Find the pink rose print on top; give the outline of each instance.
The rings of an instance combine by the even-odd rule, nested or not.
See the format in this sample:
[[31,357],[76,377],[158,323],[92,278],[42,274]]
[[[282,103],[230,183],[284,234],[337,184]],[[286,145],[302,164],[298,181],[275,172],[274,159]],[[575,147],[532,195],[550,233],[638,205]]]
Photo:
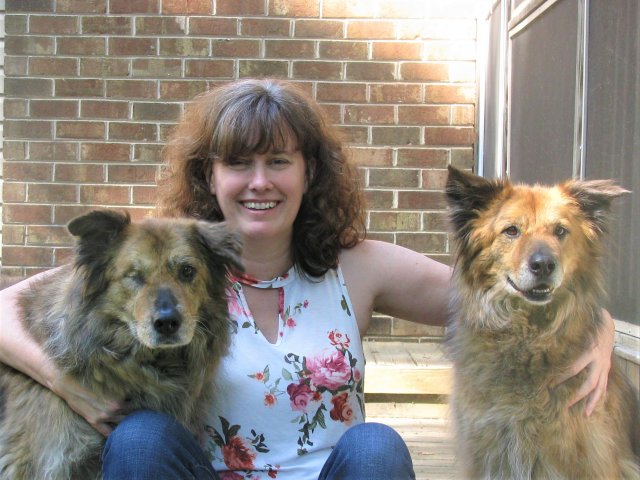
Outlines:
[[[294,317],[294,315],[300,315],[303,310],[304,309],[308,308],[309,304],[308,300],[305,300],[292,306],[291,304],[285,308],[284,303],[284,292],[281,288],[280,295],[279,312],[281,317],[283,326],[289,329],[293,329],[297,326],[297,322]],[[282,331],[281,334],[282,337]]]
[[[292,410],[297,416],[291,421],[299,424],[298,455],[308,454],[307,446],[313,446],[312,438],[316,428],[326,429],[328,419],[324,413],[329,413],[330,420],[351,425],[356,418],[364,418],[363,383],[362,374],[356,366],[357,360],[349,350],[350,342],[349,336],[334,329],[326,334],[331,347],[309,357],[288,353],[285,357],[285,361],[293,370],[282,368],[282,378],[290,383],[287,388]],[[328,411],[329,400],[333,408]],[[360,409],[355,412],[356,404]]]
[[264,397],[264,405],[269,407],[273,406],[277,403],[277,399],[275,395],[270,393],[266,393]]
[[[241,426],[237,424],[232,425],[225,417],[219,417],[221,425],[221,431],[217,431],[214,427],[207,425],[205,431],[220,450],[220,453],[227,468],[232,471],[248,471],[255,470],[254,462],[258,453],[265,453],[270,451],[265,442],[265,438],[264,434],[259,434],[252,429],[251,430],[252,437],[247,437],[240,434]],[[234,472],[223,472],[227,475],[232,475]],[[231,476],[221,478],[236,478]],[[215,456],[219,458],[218,455],[214,453]]]
[[315,357],[307,358],[306,367],[309,372],[311,380],[316,386],[323,386],[330,390],[335,390],[348,383],[351,377],[351,368],[342,351],[334,350],[325,350]]
[[292,383],[287,386],[287,392],[289,395],[291,402],[291,408],[295,411],[306,412],[310,402],[314,399],[314,393],[306,383],[302,383],[296,384]]
[[350,339],[347,334],[343,334],[337,330],[333,330],[329,332],[328,337],[332,345],[342,350],[349,348],[350,343]]
[[349,397],[347,391],[335,396],[331,400],[331,402],[334,406],[330,412],[330,416],[333,420],[343,422],[350,425],[354,417],[354,411],[349,401]]
[[238,436],[230,437],[228,444],[221,447],[221,451],[223,455],[225,465],[232,470],[252,470],[255,468],[253,462],[256,457],[256,453],[248,446],[247,446],[242,438]]
[[277,397],[284,393],[278,387],[281,379],[278,379],[274,382],[270,382],[271,377],[270,373],[269,364],[263,370],[263,371],[248,375],[249,377],[254,379],[259,382],[264,384],[265,388],[267,389],[265,393],[263,402],[266,407],[271,407],[277,404]]

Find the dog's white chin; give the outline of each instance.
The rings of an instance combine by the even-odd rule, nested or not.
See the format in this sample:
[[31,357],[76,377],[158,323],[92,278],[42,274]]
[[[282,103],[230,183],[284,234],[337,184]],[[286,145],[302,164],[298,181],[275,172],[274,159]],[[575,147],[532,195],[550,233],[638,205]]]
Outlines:
[[189,340],[184,341],[179,339],[174,340],[172,339],[164,339],[156,341],[148,342],[140,342],[147,347],[151,349],[168,349],[175,348],[187,345],[189,342]]
[[164,335],[160,334],[151,328],[147,329],[139,329],[131,328],[132,333],[139,343],[149,349],[166,349],[177,348],[189,344],[193,338],[193,334],[186,331],[182,328],[175,333],[170,335]]
[[525,295],[520,294],[521,298],[525,300],[527,302],[533,305],[540,306],[546,305],[552,301],[552,296],[550,295],[544,298],[536,299],[538,298],[531,298]]

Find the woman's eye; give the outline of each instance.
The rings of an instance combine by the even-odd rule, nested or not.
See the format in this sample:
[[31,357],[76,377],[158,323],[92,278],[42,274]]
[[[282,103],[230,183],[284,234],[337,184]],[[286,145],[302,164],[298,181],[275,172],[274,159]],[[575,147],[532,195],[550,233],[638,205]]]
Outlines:
[[246,168],[249,164],[250,163],[248,159],[237,157],[232,157],[228,159],[227,159],[225,163],[228,167],[236,169]]
[[289,160],[285,158],[272,158],[269,163],[274,166],[277,167],[282,167],[286,166],[290,164]]
[[502,233],[511,238],[516,238],[520,235],[520,231],[517,226],[512,225],[504,229]]

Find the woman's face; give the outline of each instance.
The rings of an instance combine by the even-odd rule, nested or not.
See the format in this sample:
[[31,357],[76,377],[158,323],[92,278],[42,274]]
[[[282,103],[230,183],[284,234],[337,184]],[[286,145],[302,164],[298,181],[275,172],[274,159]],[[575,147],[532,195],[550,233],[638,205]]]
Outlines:
[[306,189],[305,160],[302,153],[289,138],[283,151],[270,151],[264,154],[255,153],[245,157],[214,161],[210,183],[210,190],[216,197],[226,222],[243,236],[245,240],[268,239],[279,239],[290,243],[294,221],[297,215]]

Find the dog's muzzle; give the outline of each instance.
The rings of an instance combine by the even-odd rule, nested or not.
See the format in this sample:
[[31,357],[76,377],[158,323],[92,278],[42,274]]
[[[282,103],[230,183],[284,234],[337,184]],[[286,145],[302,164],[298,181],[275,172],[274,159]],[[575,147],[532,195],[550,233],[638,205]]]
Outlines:
[[557,263],[555,256],[545,249],[540,249],[531,255],[528,260],[528,269],[533,275],[542,281],[551,277],[556,269]]
[[175,334],[179,329],[182,323],[182,318],[177,308],[178,303],[175,297],[171,291],[167,289],[161,289],[159,291],[154,304],[155,310],[155,315],[153,321],[153,328],[159,334],[167,336]]
[[510,288],[529,302],[536,304],[543,304],[551,301],[554,290],[558,287],[562,280],[562,268],[556,256],[545,246],[539,246],[530,254],[516,274],[507,277],[507,283]]

